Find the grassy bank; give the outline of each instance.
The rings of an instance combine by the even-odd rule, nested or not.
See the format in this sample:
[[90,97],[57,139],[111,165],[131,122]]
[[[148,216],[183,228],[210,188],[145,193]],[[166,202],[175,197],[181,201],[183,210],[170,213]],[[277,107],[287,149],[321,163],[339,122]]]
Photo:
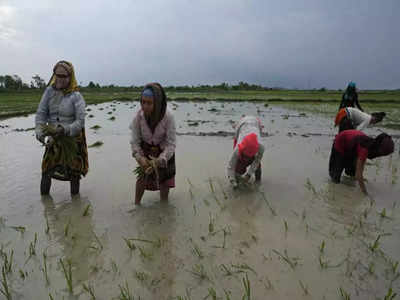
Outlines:
[[[220,90],[204,91],[181,91],[167,90],[167,95],[170,100],[181,101],[207,101],[211,100],[224,101],[244,101],[277,102],[302,102],[330,103],[334,104],[340,101],[342,95],[342,91],[319,91],[297,90],[279,90],[245,91]],[[4,118],[28,114],[35,112],[41,97],[43,91],[37,90],[30,90],[18,92],[0,92],[0,118]],[[81,91],[88,105],[116,100],[121,101],[133,101],[138,99],[140,92],[138,91],[126,89],[89,89],[85,88]],[[359,96],[361,103],[377,104],[382,105],[400,104],[400,91],[360,91]]]

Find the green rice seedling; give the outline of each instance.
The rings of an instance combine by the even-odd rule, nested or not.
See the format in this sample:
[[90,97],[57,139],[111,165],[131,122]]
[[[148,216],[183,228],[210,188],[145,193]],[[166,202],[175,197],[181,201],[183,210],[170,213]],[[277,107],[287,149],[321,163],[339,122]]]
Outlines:
[[309,295],[309,293],[307,285],[304,285],[302,281],[300,279],[299,282],[301,289],[302,289],[305,296]]
[[210,212],[209,217],[209,227],[208,225],[209,234],[212,234],[213,233],[215,228],[214,227],[214,221],[212,217],[212,215]]
[[120,294],[118,298],[120,300],[135,300],[135,297],[133,296],[132,295],[128,285],[128,282],[126,281],[124,286],[120,285],[119,284]]
[[214,194],[215,194],[215,192],[212,180],[213,179],[209,178],[209,183],[211,192]]
[[49,280],[47,268],[47,256],[45,252],[43,252],[43,265],[42,272],[43,272],[46,283],[46,285],[49,285]]
[[328,263],[327,261],[323,261],[321,256],[319,256],[319,262],[321,269],[327,269],[328,267]]
[[210,281],[210,279],[203,265],[201,264],[195,264],[192,268],[191,272],[190,270],[189,272],[196,277],[201,280],[201,281],[206,280]]
[[381,235],[379,234],[375,241],[374,242],[374,243],[369,246],[369,249],[373,252],[374,252],[378,249],[379,245],[379,240],[381,237]]
[[393,300],[397,295],[397,293],[394,293],[392,289],[392,287],[389,287],[388,291],[384,298],[384,300]]
[[95,238],[96,242],[98,246],[99,247],[93,247],[97,250],[101,250],[99,251],[103,250],[104,247],[99,238],[93,230],[92,229],[92,233]]
[[88,204],[85,208],[83,213],[82,216],[88,216],[89,215],[89,211],[91,207],[91,204]]
[[287,263],[288,263],[291,268],[294,269],[298,264],[298,258],[290,258],[287,253],[287,251],[285,248],[284,253],[285,254],[282,254],[278,251],[274,249],[272,251],[275,253]]
[[245,263],[241,263],[243,264],[231,264],[231,266],[235,269],[239,270],[239,272],[243,272],[250,271],[254,273],[256,275],[257,275],[256,271],[247,264]]
[[277,214],[275,210],[270,204],[265,195],[264,192],[259,193],[261,194],[263,198],[271,212],[273,216],[277,216]]
[[97,125],[93,125],[95,126],[90,127],[90,129],[97,130],[101,128],[101,126]]
[[49,298],[50,300],[54,300],[54,299],[51,293],[49,293]]
[[305,186],[308,190],[312,192],[315,197],[317,194],[317,192],[314,186],[311,182],[310,178],[307,178]]
[[25,232],[26,228],[23,226],[11,226],[11,228],[21,233],[22,236]]
[[306,217],[306,209],[303,209],[302,216],[302,221],[305,221]]
[[325,241],[323,240],[319,248],[320,254],[323,254],[324,253],[325,245]]
[[4,260],[3,267],[6,273],[7,274],[12,272],[13,257],[14,251],[15,250],[11,250],[9,255],[8,257],[6,252],[2,252],[3,260]]
[[73,294],[72,274],[72,268],[71,261],[67,259],[66,261],[67,267],[66,269],[66,267],[63,260],[62,261],[61,257],[59,261],[62,268],[63,273],[67,283],[68,289],[71,295],[72,294]]
[[34,240],[33,242],[30,242],[29,249],[29,257],[34,256],[32,255],[36,255],[36,249],[37,237],[37,233],[35,233]]
[[265,287],[267,290],[271,290],[274,289],[273,285],[269,278],[266,276],[265,281],[265,283],[263,280],[263,283]]
[[287,234],[288,230],[288,224],[286,220],[284,220],[284,222],[285,234]]
[[243,294],[242,300],[251,300],[251,290],[250,281],[249,281],[247,273],[246,273],[245,277],[242,280],[244,288],[244,296]]
[[368,266],[368,273],[372,275],[374,274],[374,272],[375,266],[373,261],[371,261]]
[[117,117],[113,116],[109,118],[110,121],[114,121],[116,118]]
[[5,296],[7,300],[9,300],[11,299],[11,295],[10,290],[7,279],[6,272],[3,266],[2,268],[2,276],[1,283],[2,287],[0,288],[0,292]]
[[130,250],[136,250],[136,246],[132,241],[128,239],[123,237],[123,239],[125,242],[127,246]]
[[162,242],[160,238],[157,238],[157,240],[151,240],[139,238],[131,238],[128,240],[135,241],[136,241],[148,243],[152,244],[153,246],[157,248],[161,248]]
[[64,230],[64,236],[66,237],[68,236],[71,222],[71,220],[70,218],[66,224],[65,223]]
[[133,171],[133,172],[136,176],[138,179],[146,177],[145,176],[145,172],[141,166],[137,166]]
[[224,264],[221,264],[220,267],[221,271],[224,272],[224,276],[232,276],[234,274],[232,270]]
[[342,300],[351,300],[350,295],[351,294],[347,293],[344,289],[343,290],[341,286],[339,289],[339,295],[340,295]]
[[114,273],[118,273],[118,267],[116,263],[112,258],[111,261],[111,267]]
[[88,284],[87,286],[84,282],[82,285],[83,290],[87,293],[88,293],[91,300],[95,300],[96,298],[94,291],[94,288],[92,284],[88,283]]
[[104,143],[101,141],[96,141],[96,142],[88,146],[88,148],[99,147],[103,145]]
[[228,197],[221,183],[219,182],[218,182],[220,186],[222,192],[225,200],[229,199],[228,198]]
[[217,294],[214,288],[213,287],[209,287],[211,288],[208,288],[208,295],[204,298],[202,299],[205,300],[211,298],[212,300],[216,300],[220,298],[218,297],[217,299]]
[[141,282],[143,283],[147,281],[150,277],[147,273],[138,271],[135,271],[134,275],[136,279],[137,279]]
[[153,253],[152,253],[144,248],[145,247],[137,246],[138,249],[141,257],[143,257],[145,259],[151,260],[153,257]]
[[227,289],[224,289],[225,299],[226,300],[231,300],[231,292],[226,290]]
[[46,217],[46,226],[45,233],[48,234],[49,234],[50,230],[49,222],[47,216]]
[[192,244],[192,253],[196,255],[199,259],[203,259],[204,257],[204,255],[199,246],[194,242],[193,241],[191,238],[190,240]]
[[19,269],[19,274],[22,280],[23,279],[24,280],[26,276],[25,275],[25,274],[22,269]]
[[391,263],[391,269],[393,273],[394,274],[398,273],[397,272],[397,269],[399,265],[399,262],[398,261],[394,262],[393,261],[389,262]]

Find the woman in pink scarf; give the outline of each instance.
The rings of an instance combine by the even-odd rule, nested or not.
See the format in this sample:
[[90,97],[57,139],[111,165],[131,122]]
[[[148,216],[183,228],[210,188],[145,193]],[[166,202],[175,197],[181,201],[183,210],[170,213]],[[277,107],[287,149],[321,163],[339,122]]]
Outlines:
[[138,177],[136,184],[135,199],[135,204],[139,206],[145,190],[160,191],[160,197],[161,201],[168,201],[169,189],[175,187],[175,156],[176,136],[175,121],[173,115],[167,108],[166,95],[161,85],[157,83],[150,83],[145,86],[141,95],[141,108],[137,113],[130,125],[131,133],[131,143],[132,155],[146,174]]

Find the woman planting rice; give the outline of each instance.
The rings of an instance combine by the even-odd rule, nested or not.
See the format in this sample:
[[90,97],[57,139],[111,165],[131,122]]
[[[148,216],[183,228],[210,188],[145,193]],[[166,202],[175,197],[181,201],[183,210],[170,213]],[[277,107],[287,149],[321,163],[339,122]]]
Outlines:
[[255,175],[255,182],[260,182],[261,178],[261,161],[264,151],[264,146],[260,142],[261,130],[262,126],[260,120],[253,116],[244,116],[236,126],[236,129],[233,146],[234,150],[228,163],[227,172],[228,179],[234,188],[238,186],[238,181],[248,182],[253,174]]
[[[42,176],[40,190],[42,195],[48,194],[51,186],[51,178],[66,181],[70,181],[71,194],[79,194],[79,188],[81,175],[85,176],[88,171],[88,157],[84,126],[85,122],[85,102],[82,96],[78,91],[77,82],[75,76],[74,69],[71,63],[64,61],[60,61],[53,67],[53,74],[39,104],[36,114],[35,121],[35,126],[36,138],[41,142],[47,146],[42,161]],[[45,141],[45,136],[50,136],[46,144]]]
[[347,107],[339,110],[336,116],[335,121],[335,126],[339,126],[339,132],[344,130],[353,129],[362,130],[368,126],[375,124],[381,121],[387,115],[383,112],[377,112],[370,115],[355,108],[351,107]]
[[375,138],[369,137],[362,132],[357,130],[344,130],[335,137],[331,152],[329,164],[329,172],[330,176],[335,183],[339,183],[343,169],[348,176],[355,176],[363,193],[368,194],[364,183],[363,173],[366,160],[388,155],[394,151],[394,143],[392,139],[389,135],[382,133]]
[[360,105],[358,100],[358,96],[355,82],[353,82],[351,81],[348,85],[346,89],[344,94],[342,96],[342,100],[339,107],[339,111],[342,108],[349,107],[353,107],[357,106],[358,109],[362,111],[364,111],[363,110]]
[[137,113],[130,125],[131,133],[131,142],[132,156],[135,158],[139,165],[138,177],[136,182],[135,201],[136,206],[140,204],[145,190],[160,190],[160,197],[161,201],[168,201],[169,189],[175,187],[175,156],[176,136],[175,121],[173,115],[167,108],[167,101],[165,93],[161,85],[157,83],[146,84],[141,95],[141,108]]

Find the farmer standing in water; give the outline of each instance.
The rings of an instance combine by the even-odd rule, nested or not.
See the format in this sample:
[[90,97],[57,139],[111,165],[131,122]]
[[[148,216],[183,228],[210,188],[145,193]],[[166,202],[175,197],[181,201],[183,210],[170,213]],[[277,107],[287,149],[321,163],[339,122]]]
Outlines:
[[131,146],[132,154],[143,171],[138,177],[136,182],[135,201],[136,206],[140,204],[145,190],[160,191],[160,197],[161,201],[168,201],[169,189],[175,187],[175,160],[176,132],[174,116],[167,108],[167,97],[161,85],[157,83],[150,83],[145,86],[141,95],[141,108],[136,114],[132,122],[129,127],[131,130]]
[[358,100],[358,96],[355,82],[353,82],[351,81],[348,85],[343,95],[342,96],[342,100],[339,107],[339,110],[346,107],[353,107],[357,106],[357,107],[360,111],[364,111],[363,110],[360,105]]
[[261,181],[261,162],[264,152],[264,147],[260,142],[262,125],[259,119],[253,116],[244,116],[236,126],[236,130],[234,138],[233,152],[228,163],[227,172],[228,179],[234,188],[238,187],[238,182],[242,181],[246,183],[249,182],[253,174],[255,175],[255,182],[258,183]]
[[332,148],[329,163],[329,173],[334,183],[339,183],[343,169],[347,175],[355,177],[359,183],[360,188],[363,193],[367,194],[363,175],[366,159],[373,159],[391,154],[394,150],[394,143],[390,135],[382,133],[375,138],[369,137],[362,132],[357,130],[344,130],[335,137]]
[[[78,90],[78,85],[75,76],[73,65],[66,61],[60,61],[53,67],[53,74],[39,104],[35,118],[35,130],[37,140],[46,145],[46,149],[42,161],[42,175],[40,189],[41,194],[45,195],[49,194],[52,178],[65,181],[70,181],[71,195],[79,194],[80,182],[81,176],[85,176],[88,171],[88,154],[84,126],[85,128],[85,102]],[[49,141],[45,144],[45,136],[49,136]]]

